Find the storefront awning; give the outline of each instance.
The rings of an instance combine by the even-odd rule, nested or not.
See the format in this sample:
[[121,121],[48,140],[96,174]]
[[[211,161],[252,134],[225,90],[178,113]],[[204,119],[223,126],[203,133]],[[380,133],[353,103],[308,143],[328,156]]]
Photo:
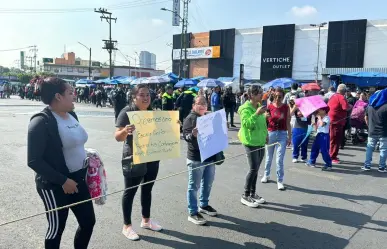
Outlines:
[[351,73],[360,72],[369,72],[386,73],[387,75],[387,68],[323,68],[321,74],[324,75],[339,75]]

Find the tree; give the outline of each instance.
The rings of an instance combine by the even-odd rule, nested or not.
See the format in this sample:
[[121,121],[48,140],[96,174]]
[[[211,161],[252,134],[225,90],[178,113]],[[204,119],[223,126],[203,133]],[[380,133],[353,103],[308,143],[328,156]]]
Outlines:
[[38,76],[45,77],[51,77],[55,76],[55,74],[51,72],[41,72],[37,73]]
[[33,75],[31,74],[24,73],[21,73],[17,74],[17,76],[18,80],[22,83],[29,83],[30,81],[33,77]]

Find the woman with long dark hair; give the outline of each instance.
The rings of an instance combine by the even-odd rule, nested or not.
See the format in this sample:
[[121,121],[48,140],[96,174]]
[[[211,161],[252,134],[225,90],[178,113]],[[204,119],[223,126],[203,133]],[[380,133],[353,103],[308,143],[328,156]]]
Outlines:
[[[90,194],[85,180],[86,172],[85,164],[86,154],[84,146],[88,139],[88,135],[85,130],[80,124],[76,115],[73,111],[74,107],[73,88],[64,80],[57,78],[46,78],[41,85],[40,91],[42,102],[49,105],[39,113],[32,117],[28,129],[28,142],[27,144],[28,166],[36,172],[35,180],[37,187],[37,192],[43,201],[46,211],[51,210],[74,203],[90,199]],[[70,208],[76,217],[79,225],[74,240],[74,247],[78,249],[87,249],[90,240],[95,222],[95,216],[92,202],[89,201]],[[45,249],[59,249],[62,235],[65,228],[68,215],[68,209],[57,210],[46,214],[48,222],[48,228],[45,239]]]
[[[122,164],[126,190],[124,192],[122,200],[122,204],[124,220],[124,224],[122,233],[130,240],[138,240],[139,238],[138,234],[133,230],[131,217],[133,201],[138,188],[139,187],[133,187],[140,184],[141,182],[145,183],[156,180],[159,168],[159,161],[150,162],[133,166],[133,132],[136,130],[134,124],[130,124],[129,118],[126,112],[137,111],[147,111],[152,110],[150,105],[151,101],[150,93],[148,85],[143,84],[139,84],[132,89],[132,103],[122,109],[117,118],[116,125],[115,139],[120,142],[124,142],[122,159]],[[151,183],[141,186],[141,195],[142,217],[141,227],[147,229],[159,232],[163,228],[154,221],[150,219],[150,214],[152,194],[152,190],[154,183]]]
[[267,183],[270,178],[270,172],[271,166],[274,156],[274,151],[276,150],[277,178],[277,186],[279,190],[284,190],[285,188],[283,184],[284,174],[284,158],[286,150],[286,146],[291,144],[291,136],[290,113],[289,106],[282,102],[285,94],[282,88],[276,88],[273,94],[274,99],[268,106],[268,135],[268,144],[270,145],[275,143],[279,143],[279,145],[271,146],[266,147],[266,155],[265,170],[265,174],[261,180],[262,183]]

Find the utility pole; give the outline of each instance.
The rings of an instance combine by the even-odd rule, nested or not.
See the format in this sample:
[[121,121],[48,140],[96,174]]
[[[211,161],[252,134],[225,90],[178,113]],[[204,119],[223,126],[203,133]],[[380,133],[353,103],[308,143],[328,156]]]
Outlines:
[[183,78],[187,78],[187,76],[186,74],[188,69],[187,66],[187,38],[188,20],[188,6],[191,1],[192,0],[183,0],[183,14],[182,32],[183,36],[184,54],[184,63],[182,67],[183,69]]
[[102,40],[105,42],[105,46],[102,48],[107,50],[109,54],[109,64],[110,72],[109,74],[110,78],[113,77],[114,73],[113,74],[112,55],[112,51],[118,49],[114,46],[117,42],[116,40],[112,40],[111,33],[111,28],[112,20],[117,21],[117,18],[112,18],[112,13],[107,11],[107,9],[99,8],[98,10],[96,9],[95,8],[94,12],[102,14],[100,17],[102,22],[102,19],[104,19],[108,22],[109,26],[109,40]]
[[320,44],[321,28],[322,28],[327,24],[325,21],[324,23],[316,24],[310,24],[311,27],[318,27],[318,41],[317,54],[317,58],[316,73],[316,77],[315,79],[317,84],[318,80],[319,70],[319,65],[320,49]]
[[[186,71],[188,70],[187,65],[187,39],[188,19],[188,6],[191,1],[192,0],[182,0],[183,2],[183,15],[181,18],[180,13],[180,8],[177,9],[179,10],[172,10],[165,8],[161,8],[162,11],[166,11],[171,12],[177,16],[178,17],[179,17],[182,24],[181,37],[180,53],[179,70],[179,77],[182,78],[186,78]],[[184,63],[182,66],[183,58],[183,48],[184,50]],[[172,51],[172,61],[173,59],[173,49]]]
[[31,73],[33,69],[32,62],[33,64],[33,57],[29,56],[24,57],[26,58],[26,63],[30,62],[30,66],[29,69]]
[[[33,59],[34,61],[34,71],[36,74],[37,70],[37,47],[35,44],[30,50],[30,52],[33,52],[33,55],[31,59]],[[31,61],[31,69],[32,67],[32,60]]]

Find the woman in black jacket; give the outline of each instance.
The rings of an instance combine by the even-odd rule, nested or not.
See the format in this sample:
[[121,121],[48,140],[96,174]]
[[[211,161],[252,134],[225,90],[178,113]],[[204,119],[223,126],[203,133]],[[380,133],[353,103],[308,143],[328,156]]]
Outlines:
[[[39,113],[32,117],[28,129],[28,141],[27,146],[28,152],[28,166],[36,172],[35,180],[37,187],[37,192],[43,201],[46,211],[51,210],[74,203],[82,201],[90,198],[89,191],[85,181],[86,170],[85,165],[86,154],[84,146],[88,138],[86,131],[80,124],[76,115],[73,111],[74,107],[73,100],[74,102],[73,90],[71,86],[63,80],[58,78],[46,78],[41,86],[41,99],[48,106]],[[76,217],[79,224],[74,241],[74,247],[77,249],[83,249],[87,248],[90,240],[95,222],[95,216],[92,203],[91,201],[70,208]],[[49,226],[45,238],[45,249],[59,249],[62,235],[65,228],[68,215],[68,208],[50,212],[46,214]]]
[[[128,169],[125,167],[132,168],[133,164],[133,133],[135,129],[134,124],[130,124],[129,118],[126,112],[135,111],[147,111],[152,110],[150,105],[151,101],[150,91],[147,84],[139,84],[131,90],[133,102],[122,109],[117,118],[116,125],[115,139],[120,142],[124,142],[123,149],[123,171],[126,189],[123,194],[122,203],[124,222],[122,233],[130,240],[138,240],[139,236],[132,227],[132,222],[131,217],[133,201],[139,185],[141,182],[145,183],[153,181],[157,178],[159,167],[159,161],[150,162],[142,164],[134,165],[133,169]],[[152,190],[154,182],[141,186],[141,195],[142,217],[141,227],[147,229],[158,231],[162,230],[162,227],[154,221],[150,219],[150,214],[152,195]],[[126,163],[124,161],[132,161]]]

